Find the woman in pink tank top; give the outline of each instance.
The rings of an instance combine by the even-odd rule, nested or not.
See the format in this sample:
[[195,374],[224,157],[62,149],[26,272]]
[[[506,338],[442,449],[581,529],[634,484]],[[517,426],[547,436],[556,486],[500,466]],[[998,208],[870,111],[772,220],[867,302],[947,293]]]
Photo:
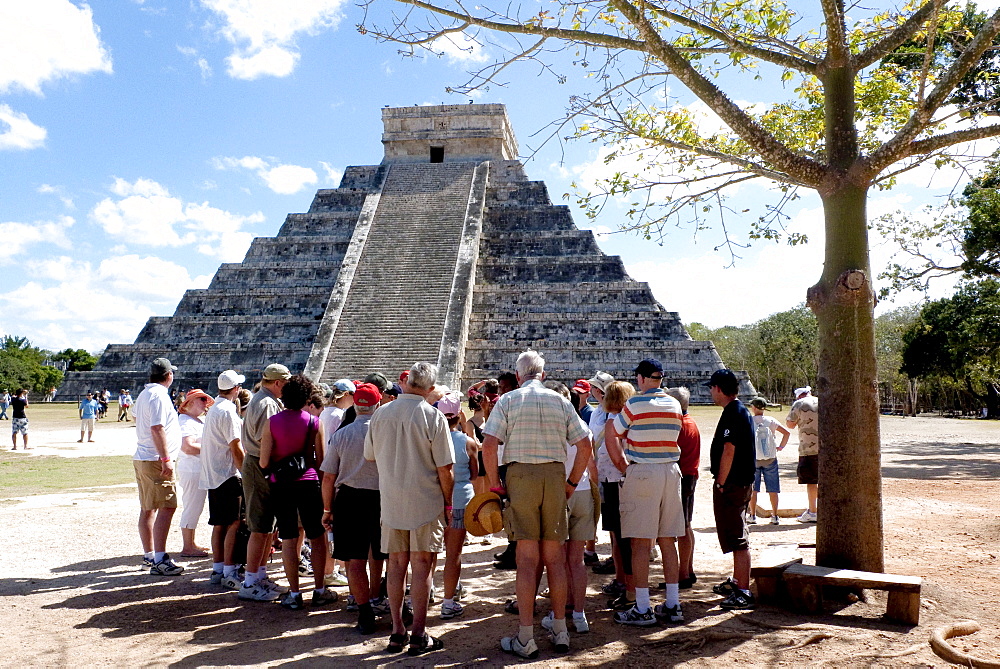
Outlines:
[[315,582],[312,605],[324,604],[336,601],[336,593],[325,589],[323,580],[327,555],[327,549],[322,522],[323,507],[318,468],[323,459],[324,434],[320,421],[303,409],[311,395],[320,392],[308,378],[297,374],[289,379],[282,391],[284,410],[270,417],[261,441],[260,465],[265,471],[279,467],[282,461],[292,455],[302,454],[306,456],[306,471],[296,480],[288,482],[276,480],[274,474],[269,474],[271,497],[277,521],[279,537],[282,541],[282,557],[285,574],[291,588],[279,604],[290,609],[303,608],[303,600],[299,588],[299,521],[311,543],[311,557]]

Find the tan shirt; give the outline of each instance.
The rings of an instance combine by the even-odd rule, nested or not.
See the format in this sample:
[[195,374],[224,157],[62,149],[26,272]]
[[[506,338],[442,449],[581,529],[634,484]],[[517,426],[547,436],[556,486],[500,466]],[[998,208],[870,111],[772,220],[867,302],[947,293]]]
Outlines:
[[447,421],[442,413],[416,394],[403,394],[396,400],[379,407],[372,416],[364,444],[364,458],[375,461],[378,469],[382,524],[386,529],[413,530],[432,521],[442,513],[446,504],[436,469],[455,462]]
[[795,422],[798,429],[799,441],[799,456],[817,455],[819,450],[818,415],[818,398],[810,395],[794,402],[787,417],[787,422]]
[[243,417],[242,434],[241,442],[247,454],[254,457],[259,458],[263,432],[267,427],[269,418],[283,410],[283,405],[269,389],[262,387],[252,398]]

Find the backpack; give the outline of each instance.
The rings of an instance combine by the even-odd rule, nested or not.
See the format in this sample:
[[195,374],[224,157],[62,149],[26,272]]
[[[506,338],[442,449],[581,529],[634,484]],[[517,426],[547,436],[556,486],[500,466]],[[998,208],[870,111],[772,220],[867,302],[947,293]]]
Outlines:
[[755,447],[757,460],[770,460],[777,458],[777,453],[774,434],[765,421],[761,421],[756,427],[755,432]]

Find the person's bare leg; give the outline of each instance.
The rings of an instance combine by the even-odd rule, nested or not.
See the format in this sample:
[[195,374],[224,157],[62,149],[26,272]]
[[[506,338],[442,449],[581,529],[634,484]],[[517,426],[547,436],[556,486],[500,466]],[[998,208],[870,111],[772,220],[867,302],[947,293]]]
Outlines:
[[748,507],[748,511],[750,515],[756,516],[757,502],[757,490],[752,490],[750,501]]
[[446,553],[443,579],[444,591],[444,599],[454,599],[461,570],[461,558],[466,531],[449,527],[445,529],[445,543]]
[[807,484],[807,494],[809,507],[809,511],[813,513],[817,513],[818,484]]
[[678,571],[680,578],[689,578],[694,575],[693,566],[693,556],[695,540],[693,529],[688,523],[685,535],[677,539],[678,545],[678,550],[679,566]]
[[412,627],[412,636],[417,637],[423,636],[425,632],[430,586],[433,573],[432,569],[437,559],[437,553],[423,552],[410,552],[410,563],[412,571],[411,592],[411,598],[414,620]]
[[211,543],[212,557],[213,563],[217,563],[221,562],[226,563],[226,543],[229,527],[224,525],[215,525],[212,529]]
[[539,567],[540,557],[540,541],[518,541],[518,546],[516,554],[516,598],[519,610],[519,624],[523,627],[533,626],[534,620],[534,607],[537,584],[536,575]]
[[299,553],[297,549],[297,541],[294,538],[282,541],[282,561],[285,574],[289,584],[289,592],[299,592],[299,575],[298,571],[299,557]]
[[154,552],[166,552],[166,544],[171,524],[172,518],[176,510],[175,508],[162,508],[157,510],[152,529],[152,539]]
[[16,441],[17,434],[16,433],[12,433],[12,450],[17,450]]
[[354,559],[346,561],[349,592],[354,598],[356,603],[360,606],[369,602],[373,591],[367,570],[367,560]]
[[587,584],[586,567],[583,560],[583,554],[586,542],[570,540],[566,543],[565,547],[569,600],[573,605],[574,612],[583,612],[584,608]]
[[772,492],[768,492],[771,504],[772,512],[771,516],[777,516],[778,509],[779,499],[778,493]]
[[[389,554],[387,574],[387,592],[389,600],[393,626],[392,633],[400,635],[405,634],[406,630],[402,618],[402,613],[404,593],[404,581],[410,557],[409,551]],[[425,606],[426,604],[426,592],[425,594]]]
[[663,565],[664,577],[665,582],[669,584],[674,584],[678,583],[679,578],[679,561],[675,539],[672,537],[661,537],[656,540],[660,548]]
[[[240,523],[238,519],[225,528],[222,557],[223,564],[227,566],[231,566],[235,565],[233,557]],[[217,562],[219,560],[213,560]]]
[[[28,437],[27,433],[22,435],[23,439],[23,446],[24,450],[28,450],[29,446],[28,445]],[[814,505],[815,507],[815,503],[814,501]]]
[[633,582],[636,588],[649,588],[649,558],[652,544],[652,540],[631,538]]
[[374,557],[374,555],[370,550],[368,561],[368,573],[370,598],[374,599],[380,596],[381,586],[381,580],[385,561]]
[[247,556],[246,573],[251,574],[256,574],[263,563],[263,556],[265,552],[270,546],[271,533],[264,533],[252,532],[248,541]]
[[541,558],[544,563],[547,574],[553,617],[557,620],[565,618],[565,609],[568,591],[568,583],[563,545],[564,541],[544,540],[540,542]]
[[327,545],[325,539],[324,533],[320,533],[317,537],[310,537],[311,555],[311,563],[314,573],[314,585],[316,589],[322,589],[325,587],[324,578],[325,576],[324,571],[327,559]]
[[139,515],[138,524],[138,530],[144,553],[148,553],[153,551],[153,521],[155,510],[141,510]]
[[182,554],[192,554],[204,551],[204,549],[197,545],[195,536],[196,528],[183,528],[182,526],[181,531],[183,544],[181,550]]
[[749,590],[751,563],[750,553],[748,549],[733,551],[734,571],[733,579],[740,588],[744,590]]

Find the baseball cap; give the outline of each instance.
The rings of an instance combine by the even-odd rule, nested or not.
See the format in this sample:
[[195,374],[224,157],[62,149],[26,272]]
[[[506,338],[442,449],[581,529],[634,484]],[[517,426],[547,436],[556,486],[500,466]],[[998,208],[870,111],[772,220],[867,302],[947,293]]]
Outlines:
[[409,370],[405,370],[400,373],[399,377],[399,381],[404,383],[407,379],[409,375]]
[[333,383],[333,388],[335,392],[344,393],[352,393],[356,392],[356,384],[348,379],[344,378],[338,380]]
[[355,387],[354,394],[354,403],[359,406],[364,407],[369,407],[378,405],[382,399],[382,395],[378,387],[372,383],[361,383]]
[[196,388],[187,392],[184,399],[179,407],[182,409],[190,402],[199,398],[206,398],[207,400],[206,408],[211,407],[214,403],[214,399],[202,390]]
[[397,397],[404,393],[401,387],[398,383],[394,383],[389,389],[387,389],[385,394],[388,394]]
[[795,399],[799,399],[803,395],[807,394],[811,392],[811,386],[804,386],[794,390],[794,395]]
[[226,391],[230,390],[238,385],[242,385],[246,381],[246,377],[231,369],[225,371],[219,375],[217,382],[220,391]]
[[320,390],[323,395],[325,399],[329,399],[332,395],[333,391],[329,384],[325,383],[320,383],[319,386]]
[[768,408],[768,403],[766,399],[759,396],[754,398],[750,401],[750,405],[763,410]]
[[284,365],[275,363],[267,366],[264,370],[262,375],[262,379],[270,381],[282,379],[288,379],[292,376],[289,369]]
[[634,373],[645,377],[649,377],[656,373],[663,374],[663,367],[659,360],[653,358],[649,358],[641,361],[635,369]]
[[602,392],[606,391],[607,385],[614,381],[614,377],[607,372],[599,371],[587,382],[593,387],[597,387]]
[[375,385],[381,393],[388,389],[391,385],[385,375],[379,372],[373,372],[364,377],[363,382]]
[[177,371],[177,367],[172,365],[168,358],[161,357],[153,360],[151,364],[151,373],[156,374],[164,374],[173,371]]
[[714,371],[709,381],[702,385],[709,387],[715,386],[720,388],[725,394],[733,394],[737,392],[739,387],[739,382],[733,371],[729,369],[721,369]]
[[577,391],[584,394],[589,394],[591,389],[591,384],[585,379],[577,379],[570,390]]
[[461,394],[455,391],[449,391],[433,405],[447,417],[457,416],[461,410]]

